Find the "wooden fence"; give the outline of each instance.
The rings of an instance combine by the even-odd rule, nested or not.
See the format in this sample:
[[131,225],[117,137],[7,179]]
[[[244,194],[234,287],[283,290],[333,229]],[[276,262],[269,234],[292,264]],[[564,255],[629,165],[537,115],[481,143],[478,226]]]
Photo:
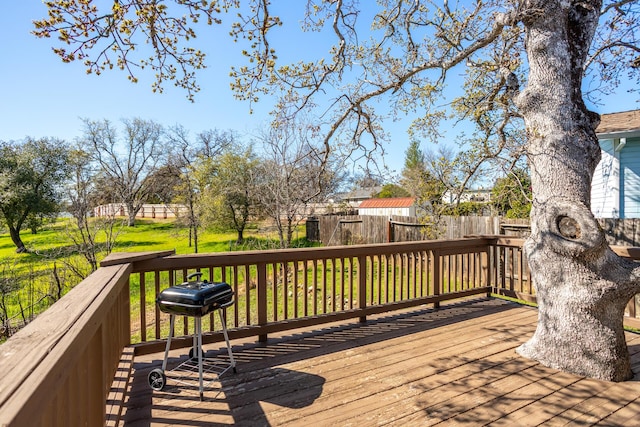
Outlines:
[[[530,228],[528,219],[511,219],[499,217],[465,216],[460,217],[446,216],[439,218],[438,224],[419,224],[417,217],[385,216],[346,216],[328,215],[316,217],[307,221],[307,237],[311,240],[320,241],[326,246],[357,244],[370,244],[390,242],[401,242],[433,239],[448,240],[477,235],[503,235],[527,238]],[[610,245],[625,246],[640,246],[640,219],[608,219],[600,218],[598,220]]]
[[485,217],[473,216],[455,217],[447,216],[439,218],[436,224],[421,224],[416,217],[391,216],[346,216],[328,215],[317,217],[307,221],[307,237],[313,240],[319,240],[326,246],[357,244],[372,244],[390,242],[402,242],[434,239],[445,240],[456,239],[474,235],[497,235],[501,234],[522,237],[527,234],[529,221],[525,219],[507,219],[499,217]]
[[640,246],[640,219],[598,219],[599,222],[607,237],[607,241],[612,245],[631,246]]

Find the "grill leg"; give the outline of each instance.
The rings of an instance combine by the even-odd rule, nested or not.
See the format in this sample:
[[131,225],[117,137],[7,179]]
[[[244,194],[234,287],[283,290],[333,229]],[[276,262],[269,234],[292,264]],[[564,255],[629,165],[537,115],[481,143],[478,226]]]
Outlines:
[[199,377],[199,381],[200,401],[204,400],[203,399],[203,388],[204,390],[203,381],[203,359],[202,342],[202,338],[201,317],[197,316],[195,319],[195,332],[197,336],[197,345],[198,361]]
[[174,330],[175,321],[175,317],[174,315],[170,315],[170,327],[169,334],[166,345],[164,358],[162,366],[163,373],[166,369],[167,365],[168,353],[169,353],[171,340],[173,336]]
[[197,319],[197,317],[195,321],[194,319],[194,332],[192,346],[192,350],[190,354],[195,358],[198,351],[200,350],[197,337],[198,335],[196,327]]
[[227,348],[228,353],[230,360],[230,364],[233,369],[234,373],[236,372],[235,362],[231,347],[226,325],[225,312],[225,308],[221,308],[218,310],[220,316],[223,332]]

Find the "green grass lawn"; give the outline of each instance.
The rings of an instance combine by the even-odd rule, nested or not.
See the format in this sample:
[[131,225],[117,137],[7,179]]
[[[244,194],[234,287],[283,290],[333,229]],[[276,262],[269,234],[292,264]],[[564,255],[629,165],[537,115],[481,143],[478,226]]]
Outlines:
[[[7,233],[0,234],[0,287],[9,284],[19,282],[19,289],[11,292],[0,292],[0,321],[11,320],[11,326],[15,327],[46,309],[60,293],[57,283],[62,283],[63,295],[82,279],[73,273],[74,264],[86,267],[87,263],[78,253],[61,255],[59,249],[72,248],[72,242],[66,230],[70,220],[59,220],[45,226],[35,235],[26,230],[21,237],[30,252],[16,255],[15,247]],[[277,281],[268,287],[269,314],[277,311],[277,319],[294,318],[302,314],[293,312],[293,304],[288,305],[286,317],[284,302],[292,291],[300,301],[306,301],[309,307],[317,304],[319,313],[347,308],[357,300],[359,289],[352,278],[357,277],[358,271],[352,260],[327,260],[324,269],[299,268],[298,264],[287,267],[298,276],[298,284],[305,283],[303,287],[294,290]],[[134,227],[120,227],[115,252],[137,252],[173,250],[178,254],[194,254],[195,248],[189,245],[188,229],[181,228],[172,220],[138,219]],[[243,245],[236,245],[237,234],[233,232],[202,231],[199,235],[199,253],[278,248],[278,240],[271,228],[259,228],[254,226],[245,232],[245,241]],[[388,260],[384,267],[384,273],[378,272],[378,261],[374,261],[371,276],[372,288],[367,291],[370,302],[374,304],[416,297],[415,280],[413,285],[401,266]],[[256,298],[254,290],[242,277],[244,273],[239,271],[238,283],[245,283],[236,291],[244,297],[236,309],[243,314],[245,307],[256,307]],[[132,320],[139,319],[141,309],[139,277],[133,276],[130,284]],[[146,283],[144,304],[147,308],[146,312],[151,314],[154,304],[153,279],[149,278]],[[433,284],[428,271],[423,271],[419,283],[429,283],[430,289],[421,291],[420,295],[433,293]],[[316,279],[319,283],[325,279],[328,285],[310,296],[308,288]],[[310,246],[303,237],[295,240],[293,246]],[[445,291],[460,290],[462,285],[454,281]],[[294,237],[305,236],[304,226],[295,232]],[[132,331],[134,341],[140,339],[140,331]],[[275,298],[279,301],[277,309],[272,305]],[[0,330],[0,340],[8,332]],[[147,336],[153,336],[153,332],[147,328]],[[270,270],[267,275],[270,280],[274,275]],[[216,276],[211,280],[221,280]],[[296,310],[302,310],[302,304]],[[102,252],[101,257],[108,255]]]
[[[74,246],[67,230],[70,219],[60,219],[55,222],[46,224],[35,235],[28,230],[22,230],[21,237],[29,252],[19,254],[15,252],[15,247],[7,231],[0,233],[0,340],[3,334],[2,323],[8,317],[13,325],[30,318],[47,308],[59,293],[58,284],[62,284],[62,293],[66,293],[82,279],[73,269],[80,268],[89,273],[88,264],[77,252],[70,251]],[[118,235],[113,252],[133,252],[173,250],[178,254],[188,254],[196,252],[194,246],[189,244],[189,230],[178,226],[173,220],[137,219],[135,227],[122,226],[118,228]],[[278,247],[277,235],[272,232],[267,233],[254,226],[244,232],[245,242],[241,245],[236,244],[237,233],[233,232],[217,232],[204,230],[199,233],[198,253],[259,249],[270,249]],[[298,238],[293,244],[297,246],[307,246],[306,238]],[[295,232],[294,237],[302,237],[306,234],[302,226]],[[102,253],[99,257],[104,257],[107,253]]]
[[[175,250],[177,254],[187,254],[195,252],[195,248],[189,244],[189,233],[187,229],[177,227],[173,220],[148,220],[138,219],[134,227],[121,226],[114,252],[135,252],[146,251]],[[0,235],[0,258],[6,262],[17,263],[18,267],[32,262],[41,262],[45,265],[56,258],[54,251],[72,243],[65,231],[66,220],[60,220],[46,225],[34,235],[28,230],[22,230],[21,237],[30,252],[22,254],[15,254],[15,247],[7,231]],[[198,253],[274,248],[278,247],[277,236],[272,232],[266,233],[260,231],[256,226],[244,231],[245,242],[241,245],[236,244],[236,232],[216,232],[204,230],[199,233]],[[295,234],[296,240],[293,245],[307,246],[303,239],[304,233],[304,228],[299,228]]]

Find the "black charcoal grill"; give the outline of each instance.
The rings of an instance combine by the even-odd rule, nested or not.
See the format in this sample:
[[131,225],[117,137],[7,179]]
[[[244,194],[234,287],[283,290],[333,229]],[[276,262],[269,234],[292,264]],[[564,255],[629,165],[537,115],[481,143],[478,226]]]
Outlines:
[[[217,310],[219,314],[229,357],[229,364],[221,369],[218,364],[208,365],[207,372],[214,372],[219,376],[231,369],[236,372],[235,363],[228,336],[225,318],[225,308],[233,304],[233,290],[226,282],[215,283],[200,280],[202,273],[198,272],[189,275],[186,282],[163,290],[157,297],[156,302],[159,309],[164,312],[170,314],[170,330],[166,346],[162,368],[157,368],[151,371],[148,376],[149,385],[155,390],[162,390],[166,383],[166,373],[168,355],[174,330],[176,316],[185,316],[194,317],[194,325],[193,346],[189,353],[189,359],[174,369],[192,372],[197,368],[199,381],[200,401],[203,397],[204,382],[203,378],[205,359],[202,353],[202,336],[201,317]],[[197,365],[192,364],[197,361]]]

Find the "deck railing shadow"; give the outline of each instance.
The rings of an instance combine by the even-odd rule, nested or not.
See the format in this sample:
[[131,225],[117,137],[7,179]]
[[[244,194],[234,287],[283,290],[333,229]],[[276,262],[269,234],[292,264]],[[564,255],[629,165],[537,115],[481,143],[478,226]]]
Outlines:
[[[250,342],[232,346],[238,372],[241,374],[245,364],[251,364],[253,369],[267,369],[278,365],[297,362],[319,356],[351,349],[370,344],[408,336],[419,331],[424,331],[507,311],[519,306],[515,303],[495,303],[492,298],[481,297],[473,299],[474,304],[470,305],[467,301],[453,302],[446,305],[446,310],[426,307],[422,308],[408,309],[400,313],[381,315],[363,322],[331,325],[300,332],[284,333],[265,342]],[[206,355],[228,363],[225,347],[218,350],[208,350]],[[162,365],[161,353],[158,358],[139,366],[149,370]],[[187,356],[183,355],[178,357],[170,357],[168,365],[175,366]],[[239,384],[245,381],[241,376],[237,376]],[[234,376],[225,374],[224,378],[234,378]]]
[[[425,412],[420,417],[441,422],[446,421],[455,425],[490,425],[496,421],[501,425],[529,425],[526,418],[536,413],[536,423],[541,423],[542,413],[554,418],[553,425],[560,425],[562,420],[568,425],[591,425],[597,418],[589,422],[577,422],[576,419],[589,416],[589,398],[598,400],[593,405],[618,408],[621,404],[618,396],[608,395],[607,390],[614,387],[616,383],[594,380],[565,373],[543,366],[529,359],[513,357],[493,363],[485,359],[475,359],[460,355],[451,359],[431,361],[435,366],[444,363],[464,365],[466,372],[482,373],[478,375],[465,375],[454,381],[448,381],[446,385],[446,393],[435,387],[422,387],[419,400],[415,403]],[[472,411],[477,406],[482,406],[481,419],[478,418],[478,411]],[[437,383],[437,378],[430,378],[428,384]],[[640,375],[636,374],[631,382],[638,382]],[[409,426],[413,421],[409,416],[406,421]]]
[[[448,304],[438,310],[431,308],[417,308],[397,313],[378,316],[363,323],[353,323],[327,326],[323,328],[287,334],[272,338],[266,343],[245,343],[233,346],[234,357],[237,363],[237,373],[225,373],[205,391],[205,404],[199,410],[212,411],[208,404],[216,404],[221,414],[227,409],[228,415],[235,425],[269,425],[260,401],[286,407],[301,408],[312,404],[322,392],[324,377],[283,368],[277,365],[290,364],[408,336],[464,321],[468,322],[481,317],[503,313],[517,307],[516,303],[498,302],[486,297],[469,301]],[[130,406],[144,409],[145,413],[128,413],[125,420],[147,419],[153,422],[169,422],[151,414],[151,410],[162,413],[176,407],[186,407],[185,420],[193,419],[192,408],[185,401],[199,402],[198,384],[172,384],[170,379],[166,388],[160,393],[156,392],[156,399],[161,401],[162,405],[153,402],[145,377],[148,372],[162,363],[162,359],[156,358],[150,361],[135,363],[136,376],[131,394],[138,397]],[[221,362],[228,362],[225,347],[205,349],[207,358],[217,359]],[[183,355],[169,358],[169,367],[176,366],[187,357]],[[509,332],[515,336],[520,335],[516,327]],[[292,391],[297,397],[293,401],[290,396]],[[504,327],[504,332],[508,333],[510,328]]]

